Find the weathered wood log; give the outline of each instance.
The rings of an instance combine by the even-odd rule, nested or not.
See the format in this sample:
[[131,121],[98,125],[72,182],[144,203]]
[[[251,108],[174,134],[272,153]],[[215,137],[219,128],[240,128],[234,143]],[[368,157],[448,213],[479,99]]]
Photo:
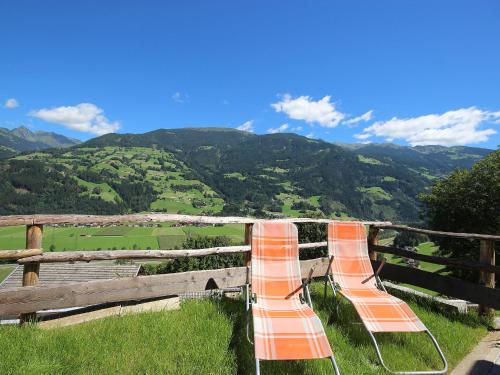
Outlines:
[[66,316],[39,322],[37,326],[43,329],[51,329],[64,327],[113,316],[121,316],[146,312],[167,311],[176,310],[180,309],[180,301],[179,297],[169,298],[132,305],[120,306],[115,306],[107,308],[102,308],[90,311],[77,311],[73,314]]
[[500,266],[493,265],[484,261],[476,263],[459,259],[440,257],[421,254],[417,252],[410,251],[395,247],[376,245],[370,245],[370,248],[374,251],[391,254],[403,257],[451,267],[475,271],[485,271],[500,274]]
[[374,245],[378,245],[378,240],[379,228],[370,225],[369,229],[367,241],[368,241],[369,251],[369,255],[370,259],[374,261],[377,260],[377,254],[373,247]]
[[[36,224],[26,226],[26,249],[42,249],[42,243],[43,225]],[[39,275],[40,263],[36,262],[29,262],[24,265],[23,270],[23,287],[33,286],[38,283]],[[36,320],[36,311],[34,310],[25,314],[21,314],[20,319],[20,324],[22,325],[26,323],[31,322]]]
[[[246,267],[238,267],[214,270],[197,271],[150,276],[142,276],[102,281],[95,281],[48,287],[21,287],[0,290],[0,316],[12,316],[28,312],[108,303],[137,300],[175,295],[182,293],[201,291],[205,290],[208,283],[216,283],[219,288],[226,288],[244,285],[246,281]],[[328,264],[328,258],[319,258],[300,262],[303,279],[307,277],[313,267],[313,277],[324,277]]]
[[253,224],[246,224],[245,226],[244,243],[249,247],[249,251],[245,253],[245,267],[247,267],[247,276],[246,283],[249,284],[250,282],[250,278],[251,256],[251,248],[252,232]]
[[40,255],[44,252],[40,249],[22,249],[18,250],[0,250],[0,260],[17,260],[23,258]]
[[449,237],[456,238],[460,238],[472,240],[485,240],[500,241],[500,235],[492,235],[472,233],[463,233],[447,232],[430,230],[426,229],[416,228],[400,225],[375,223],[371,224],[379,228],[384,229],[390,229],[425,234],[431,236]]
[[[468,301],[496,309],[500,309],[500,290],[489,288],[473,283],[465,281],[449,276],[445,276],[417,269],[386,263],[379,275],[384,279],[405,283],[431,290],[447,296]],[[381,262],[372,262],[373,269],[377,269]]]
[[[262,220],[262,219],[243,217],[202,216],[171,214],[147,214],[113,215],[107,216],[99,215],[20,215],[0,216],[0,227],[19,225],[48,224],[107,224],[130,223],[165,222],[174,221],[174,222],[193,223],[220,224],[251,224]],[[312,222],[323,223],[329,223],[330,219],[296,218],[283,218],[282,220],[298,223],[308,223]],[[392,224],[389,222],[366,221],[365,224],[369,225],[374,224],[385,225]]]
[[130,259],[169,259],[223,254],[242,253],[250,251],[248,246],[231,246],[229,247],[218,247],[202,249],[182,250],[123,250],[101,251],[73,251],[44,253],[43,255],[35,256],[28,258],[19,259],[17,263],[24,264],[35,261],[42,263],[52,263],[65,262],[86,261],[84,262],[103,260]]
[[[495,245],[494,241],[488,240],[481,240],[480,245],[480,256],[479,258],[480,262],[490,264],[491,267],[495,267]],[[491,272],[490,270],[483,269],[480,273],[480,284],[488,288],[495,288],[495,272]],[[483,315],[493,315],[494,311],[485,305],[479,305],[479,313]]]
[[[250,245],[243,245],[241,246],[218,247],[202,249],[176,250],[124,250],[102,251],[85,251],[63,252],[56,252],[44,253],[41,255],[19,259],[18,264],[26,264],[31,262],[50,263],[84,261],[112,260],[119,259],[170,259],[188,257],[196,257],[214,255],[237,253],[250,253]],[[299,249],[306,249],[326,246],[327,242],[320,242],[316,243],[299,244]]]

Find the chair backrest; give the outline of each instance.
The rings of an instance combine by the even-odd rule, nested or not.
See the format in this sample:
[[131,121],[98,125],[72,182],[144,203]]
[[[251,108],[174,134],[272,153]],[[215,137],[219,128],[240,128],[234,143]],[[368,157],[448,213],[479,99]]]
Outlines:
[[251,253],[251,272],[252,292],[257,294],[257,300],[260,298],[283,299],[288,296],[291,299],[299,298],[299,293],[290,294],[301,286],[301,276],[299,259],[297,227],[293,223],[281,221],[262,221],[254,224],[252,230]]
[[334,281],[339,284],[342,289],[355,289],[376,288],[376,281],[373,277],[364,283],[362,283],[374,274],[368,252],[367,237],[365,226],[361,222],[345,221],[334,221],[328,224],[328,247],[329,255],[334,257],[332,264],[332,273],[334,277]]

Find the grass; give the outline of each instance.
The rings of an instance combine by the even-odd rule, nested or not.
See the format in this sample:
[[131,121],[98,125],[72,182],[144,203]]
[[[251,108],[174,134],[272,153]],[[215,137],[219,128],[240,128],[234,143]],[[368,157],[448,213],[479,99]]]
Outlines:
[[67,328],[45,331],[32,327],[0,327],[0,346],[2,350],[2,361],[0,361],[0,373],[5,375],[16,374],[191,374],[199,373],[218,374],[235,374],[235,356],[227,351],[231,338],[232,328],[230,320],[210,301],[184,303],[181,311],[151,313],[107,319]]
[[[417,246],[418,253],[425,255],[432,255],[439,247],[432,242],[425,242]],[[442,265],[419,261],[419,268],[424,271],[431,272],[438,272],[443,269]],[[409,284],[402,283],[401,285],[422,292],[435,296],[440,295],[437,292]],[[389,254],[384,254],[390,263],[407,266],[401,257],[396,256]],[[442,272],[439,273],[443,274]]]
[[[186,179],[185,175],[191,174],[192,170],[171,153],[164,151],[141,147],[109,147],[98,148],[80,148],[76,150],[70,150],[64,154],[55,156],[51,154],[42,152],[19,156],[18,159],[48,159],[62,167],[71,168],[75,162],[80,164],[79,171],[89,170],[98,173],[106,170],[113,175],[112,180],[117,183],[130,178],[138,178],[146,180],[158,195],[158,199],[151,204],[150,209],[164,212],[189,214],[216,213],[222,211],[224,202],[213,189],[198,180]],[[107,202],[121,201],[119,194],[106,183],[98,184],[75,177],[78,184],[88,189],[80,195],[99,197]],[[195,189],[184,191],[178,191],[172,188],[172,185],[199,186],[201,191]],[[165,166],[175,170],[169,170],[161,169]],[[192,203],[196,198],[196,208]],[[94,193],[95,188],[100,188]]]
[[384,190],[383,188],[376,186],[372,186],[374,187],[358,187],[357,189],[358,191],[366,194],[371,198],[375,200],[392,200],[392,195]]
[[[220,301],[188,301],[183,303],[180,311],[145,314],[110,318],[73,327],[43,331],[33,327],[0,327],[0,345],[2,349],[1,374],[80,374],[97,373],[126,374],[194,374],[254,374],[254,348],[246,341],[244,319],[244,304],[242,300],[224,299]],[[367,334],[351,305],[344,300],[341,301],[339,318],[335,315],[330,290],[326,304],[322,298],[322,284],[316,283],[311,287],[316,314],[320,317],[342,373],[364,375],[385,373],[378,363],[375,351]],[[432,304],[420,304],[415,300],[408,300],[409,305],[435,335],[452,367],[458,363],[478,342],[487,332],[486,326],[476,315],[462,315],[438,312]],[[388,365],[401,370],[438,368],[441,364],[428,338],[421,334],[388,334],[376,334]],[[308,361],[262,361],[262,374],[332,374],[331,364],[326,360]]]
[[185,235],[163,235],[157,237],[158,243],[158,249],[173,249],[177,247],[181,247],[182,243],[185,241],[186,237]]
[[366,157],[360,154],[358,154],[358,161],[362,163],[374,165],[382,165],[383,163],[376,159],[372,158]]
[[0,268],[0,283],[14,270],[15,266],[3,266],[1,267]]

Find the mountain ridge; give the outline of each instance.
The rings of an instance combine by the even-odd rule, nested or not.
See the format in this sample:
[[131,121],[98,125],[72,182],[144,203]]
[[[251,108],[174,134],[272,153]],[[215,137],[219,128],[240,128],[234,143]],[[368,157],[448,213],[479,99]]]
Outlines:
[[[197,214],[277,216],[321,215],[331,217],[414,221],[418,219],[419,204],[417,196],[434,181],[457,168],[469,168],[492,150],[464,147],[444,149],[440,146],[410,147],[394,145],[364,145],[355,149],[290,133],[260,135],[227,128],[185,128],[181,129],[160,129],[141,134],[108,134],[63,150],[51,149],[34,154],[25,153],[0,163],[0,175],[4,180],[4,194],[0,196],[0,213],[76,212],[81,213],[113,213],[150,211]],[[22,199],[39,199],[44,191],[42,204],[32,206],[26,205]],[[66,194],[66,202],[60,202],[53,196]],[[32,182],[36,175],[42,182]]]
[[72,147],[82,142],[76,139],[67,137],[54,132],[38,131],[32,131],[26,127],[22,126],[12,129],[0,128],[0,158],[11,157],[18,153],[41,150],[57,147]]

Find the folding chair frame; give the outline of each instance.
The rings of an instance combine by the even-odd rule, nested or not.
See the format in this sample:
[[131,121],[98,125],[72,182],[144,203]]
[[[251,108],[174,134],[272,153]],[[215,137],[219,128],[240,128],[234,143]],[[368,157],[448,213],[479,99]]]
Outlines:
[[[250,338],[250,314],[251,306],[256,300],[257,296],[251,293],[251,284],[245,284],[245,295],[246,317],[246,333],[247,339],[250,344],[254,345],[253,341]],[[300,295],[300,299],[302,303],[307,303],[312,310],[313,308],[310,293],[309,287],[308,285],[310,280],[308,280],[303,282],[302,287],[304,291],[305,298]],[[333,355],[329,357],[332,364],[334,371],[336,375],[340,375],[340,372],[334,356]],[[260,375],[260,360],[255,357],[256,375]]]
[[[377,341],[373,332],[368,329],[362,319],[361,319],[374,345],[380,362],[384,369],[393,374],[408,375],[436,375],[445,374],[448,370],[448,363],[437,341],[428,329],[424,331],[430,338],[440,357],[444,365],[444,368],[440,370],[418,371],[397,371],[389,369],[386,365],[384,361]],[[338,315],[339,311],[339,303],[337,293],[341,291],[336,289],[333,273],[332,275],[330,266],[325,278],[324,299],[326,300],[327,283],[332,287],[334,301]],[[387,293],[387,292],[378,274],[382,267],[378,267],[380,268],[374,273],[373,277],[375,277],[378,288]]]

